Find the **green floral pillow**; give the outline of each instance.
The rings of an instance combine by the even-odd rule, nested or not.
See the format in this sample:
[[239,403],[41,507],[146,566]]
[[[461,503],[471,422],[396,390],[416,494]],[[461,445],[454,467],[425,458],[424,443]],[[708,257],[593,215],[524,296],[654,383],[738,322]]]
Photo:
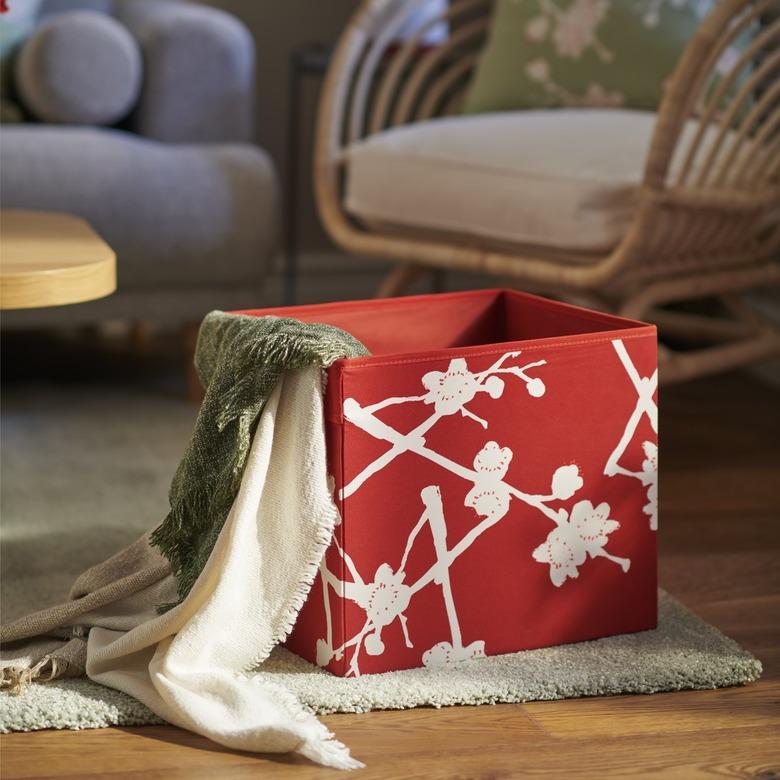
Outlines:
[[654,110],[659,105],[664,86],[683,50],[702,20],[714,7],[716,0],[497,0],[490,33],[465,100],[464,113],[473,113],[530,108],[571,107],[625,107]]

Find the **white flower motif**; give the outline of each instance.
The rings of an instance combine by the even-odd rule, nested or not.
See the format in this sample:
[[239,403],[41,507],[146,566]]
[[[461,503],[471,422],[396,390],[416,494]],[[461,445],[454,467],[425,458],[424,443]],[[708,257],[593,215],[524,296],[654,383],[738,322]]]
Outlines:
[[550,78],[549,66],[546,60],[539,58],[531,61],[526,64],[526,70],[527,74],[533,81],[540,82],[547,82]]
[[544,16],[537,16],[530,20],[525,27],[525,38],[530,42],[535,43],[539,43],[543,41],[547,35],[549,27],[549,19]]
[[328,474],[326,480],[327,490],[333,501],[336,511],[335,526],[339,526],[342,522],[341,513],[338,509],[338,504],[336,500],[336,483],[335,476],[331,474]]
[[324,639],[318,639],[316,645],[316,664],[321,667],[325,667],[333,659],[333,650]]
[[485,641],[478,640],[465,647],[454,647],[450,642],[444,641],[435,645],[424,653],[422,657],[424,667],[437,667],[475,658],[481,658],[485,657]]
[[480,516],[489,517],[503,517],[508,510],[511,497],[507,486],[502,483],[514,453],[507,447],[501,447],[494,441],[488,441],[476,456],[473,463],[476,474],[473,486],[466,496],[464,505],[474,509]]
[[653,482],[648,486],[647,495],[648,503],[643,507],[643,511],[649,516],[649,525],[651,530],[658,530],[658,491],[657,482]]
[[537,377],[533,377],[527,381],[526,386],[527,391],[531,396],[536,398],[541,397],[546,393],[546,387],[543,381]]
[[422,383],[428,392],[423,399],[425,404],[433,404],[436,412],[443,415],[449,415],[461,411],[464,405],[471,401],[478,392],[486,392],[494,399],[500,397],[504,388],[504,383],[499,377],[491,376],[484,383],[480,383],[476,375],[469,371],[466,361],[460,357],[451,360],[446,372],[432,371],[425,374],[422,379]]
[[619,107],[623,105],[625,100],[624,95],[616,91],[608,91],[601,85],[596,83],[592,83],[588,85],[585,95],[582,100],[583,104],[590,107],[607,108]]
[[609,518],[610,510],[609,504],[603,502],[594,508],[590,501],[586,500],[577,503],[573,508],[569,522],[576,532],[587,552],[593,557],[599,553],[608,540],[608,535],[620,527],[619,522]]
[[585,562],[586,556],[585,550],[576,534],[570,526],[562,525],[550,532],[545,542],[533,551],[532,556],[537,562],[550,564],[550,578],[555,586],[560,587],[567,578],[578,578],[578,566]]
[[494,441],[489,441],[483,447],[475,458],[473,464],[475,469],[481,474],[488,476],[492,479],[501,480],[506,474],[513,455],[512,451],[507,447],[501,447]]
[[381,655],[385,649],[381,637],[381,630],[398,617],[402,618],[411,598],[411,589],[403,583],[405,575],[402,571],[395,573],[387,563],[383,563],[377,568],[373,582],[353,589],[356,601],[366,612],[367,617],[373,629],[365,638],[364,646],[368,655]]
[[[641,19],[644,26],[650,29],[657,27],[660,22],[660,16],[664,3],[667,2],[673,9],[680,9],[685,7],[690,0],[639,0],[638,4],[642,15]],[[711,10],[712,4],[712,0],[700,0],[693,11],[699,16],[705,16]]]
[[550,578],[555,587],[560,587],[567,578],[575,578],[579,576],[578,567],[584,563],[588,555],[592,557],[605,557],[620,565],[624,572],[628,570],[630,563],[627,559],[617,558],[607,553],[604,548],[608,540],[608,535],[619,528],[619,522],[609,518],[610,508],[606,501],[594,507],[590,501],[584,500],[574,505],[569,519],[562,522],[549,534],[545,542],[533,551],[532,556],[537,562],[550,564]]
[[642,444],[645,455],[645,459],[642,464],[643,473],[657,473],[658,463],[658,449],[656,444],[650,441],[646,441]]
[[390,622],[408,606],[410,596],[409,587],[403,584],[405,576],[403,572],[394,573],[388,563],[382,563],[376,570],[374,581],[366,586],[364,594],[358,599],[358,603],[365,609],[372,623],[378,626],[384,626]]
[[659,12],[657,8],[652,8],[645,13],[642,18],[642,23],[646,28],[650,29],[654,28],[658,26],[660,20],[660,16]]
[[[609,3],[604,0],[574,0],[566,11],[558,11],[556,28],[552,36],[557,52],[560,56],[578,59],[586,49],[597,46],[596,32],[609,8]],[[610,59],[611,55],[606,53]]]
[[649,441],[643,442],[643,449],[646,456],[642,463],[642,469],[640,476],[643,485],[647,486],[647,495],[648,503],[643,507],[643,511],[649,516],[649,521],[651,530],[657,530],[658,526],[658,481],[657,477],[658,459],[658,450],[657,445]]
[[572,497],[583,485],[583,480],[576,465],[572,464],[559,467],[553,475],[551,486],[551,493],[554,498],[561,500],[566,500]]

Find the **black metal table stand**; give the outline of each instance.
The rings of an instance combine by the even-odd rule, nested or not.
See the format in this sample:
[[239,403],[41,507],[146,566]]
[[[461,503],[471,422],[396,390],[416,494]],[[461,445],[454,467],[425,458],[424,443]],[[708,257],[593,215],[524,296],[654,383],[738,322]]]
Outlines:
[[305,76],[323,76],[327,71],[333,52],[333,46],[314,42],[292,52],[290,60],[287,147],[287,179],[285,191],[284,222],[285,250],[284,285],[284,305],[294,305],[297,300],[299,245],[298,240],[299,194],[298,190],[299,164],[301,96],[301,86]]

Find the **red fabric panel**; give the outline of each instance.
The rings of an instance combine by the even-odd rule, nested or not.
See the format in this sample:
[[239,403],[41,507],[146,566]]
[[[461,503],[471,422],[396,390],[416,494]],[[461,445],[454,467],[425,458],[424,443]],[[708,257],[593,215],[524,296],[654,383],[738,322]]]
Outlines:
[[339,325],[361,339],[373,351],[372,357],[339,361],[330,369],[327,393],[329,466],[343,520],[325,560],[327,585],[319,577],[287,645],[294,651],[341,676],[452,662],[476,654],[496,654],[647,629],[656,626],[656,532],[653,527],[657,490],[656,336],[654,327],[511,291],[487,291],[258,311]]

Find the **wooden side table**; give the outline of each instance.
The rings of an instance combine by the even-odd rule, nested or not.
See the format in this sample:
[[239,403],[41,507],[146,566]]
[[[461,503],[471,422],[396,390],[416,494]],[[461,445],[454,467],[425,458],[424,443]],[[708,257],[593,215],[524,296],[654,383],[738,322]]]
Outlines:
[[116,268],[115,253],[84,220],[67,214],[19,210],[3,210],[0,214],[0,309],[15,309],[54,306],[83,302],[107,296],[116,290]]

